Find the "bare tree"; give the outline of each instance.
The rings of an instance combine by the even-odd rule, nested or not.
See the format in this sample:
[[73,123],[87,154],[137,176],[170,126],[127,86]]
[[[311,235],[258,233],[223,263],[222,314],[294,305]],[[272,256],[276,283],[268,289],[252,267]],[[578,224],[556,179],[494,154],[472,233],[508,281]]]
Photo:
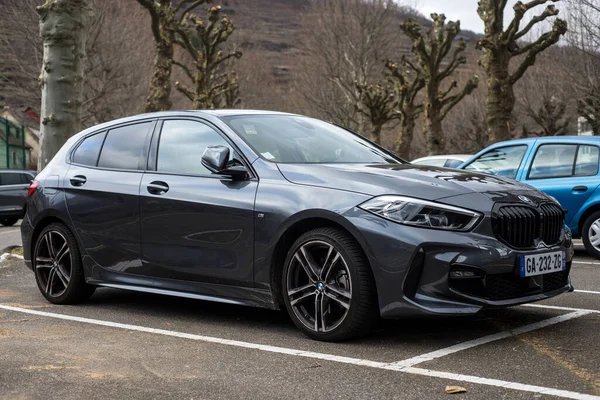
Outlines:
[[395,119],[395,111],[397,107],[397,100],[396,93],[393,86],[389,81],[384,80],[375,84],[361,83],[355,83],[361,95],[361,104],[358,109],[369,119],[371,126],[370,140],[381,145],[381,132],[384,125],[389,122]]
[[91,0],[47,0],[43,5],[37,8],[40,19],[40,34],[43,40],[44,54],[40,81],[42,92],[40,153],[38,161],[38,170],[43,169],[59,150],[68,138],[80,130],[80,120],[81,114],[83,73],[87,33],[93,17],[93,5]]
[[421,28],[415,21],[409,19],[400,25],[401,29],[413,42],[412,50],[419,62],[411,68],[420,71],[425,83],[424,94],[424,100],[425,132],[428,155],[445,153],[445,138],[442,125],[443,120],[448,114],[462,99],[473,91],[478,86],[478,77],[476,76],[471,79],[458,91],[453,90],[459,86],[455,79],[443,89],[443,82],[453,74],[458,67],[466,63],[466,57],[461,55],[466,46],[462,39],[457,41],[449,60],[445,60],[452,48],[454,40],[460,31],[460,21],[445,23],[446,18],[444,14],[430,14],[433,21],[433,29],[425,34],[422,33]]
[[146,112],[168,110],[172,107],[171,97],[171,76],[174,53],[174,45],[177,40],[181,40],[181,36],[187,34],[187,26],[186,17],[199,6],[212,1],[210,0],[136,0],[149,12],[151,19],[151,27],[155,42],[155,56],[153,66],[153,71],[148,96],[144,108]]
[[581,53],[565,70],[570,76],[570,80],[577,90],[577,102],[579,114],[586,119],[592,129],[593,135],[600,135],[600,4],[593,0],[570,0],[568,12],[571,29],[568,36],[569,43]]
[[231,20],[226,16],[221,17],[221,6],[213,6],[207,12],[208,20],[207,24],[201,17],[194,15],[189,15],[188,20],[190,27],[185,26],[181,28],[181,34],[176,43],[184,48],[193,61],[194,68],[190,68],[184,63],[175,60],[172,62],[183,70],[192,83],[192,88],[184,86],[181,82],[176,82],[176,88],[192,102],[195,109],[209,109],[225,107],[232,107],[239,103],[239,84],[236,73],[231,70],[230,60],[235,58],[239,59],[243,54],[239,51],[232,51],[224,54],[222,48],[234,31],[234,26]]
[[374,82],[383,69],[383,62],[393,54],[392,50],[397,44],[398,32],[394,29],[397,19],[397,6],[392,0],[312,0],[310,9],[302,20],[303,30],[303,57],[298,89],[318,115],[360,132],[364,129],[365,118],[359,107],[361,94],[355,82]]
[[[547,6],[542,13],[534,17],[521,29],[521,23],[526,12],[538,6],[551,2],[557,2],[561,0],[532,0],[525,3],[519,1],[513,6],[514,16],[508,27],[504,30],[504,10],[507,4],[507,0],[480,0],[478,4],[478,14],[484,23],[485,29],[484,37],[478,42],[478,46],[483,52],[481,63],[487,74],[486,122],[490,141],[493,142],[510,139],[510,120],[515,104],[514,86],[535,62],[538,55],[549,47],[558,42],[560,38],[567,32],[567,22],[561,19],[555,19],[551,30],[543,34],[536,40],[524,44],[520,47],[517,42],[529,34],[533,27],[550,17],[556,16],[558,11],[553,4]],[[520,56],[519,62],[512,73],[509,66],[512,59]]]
[[402,158],[409,160],[416,120],[423,111],[423,104],[417,102],[417,97],[419,93],[425,86],[425,82],[420,70],[412,68],[414,64],[408,61],[406,57],[402,57],[400,65],[391,61],[386,62],[386,67],[389,72],[391,81],[393,82],[396,95],[396,102],[395,117],[399,122],[398,130],[396,136],[394,148],[395,152]]
[[485,118],[485,92],[483,88],[479,88],[458,104],[454,111],[450,114],[445,123],[449,131],[447,149],[451,153],[474,154],[488,145],[488,137]]

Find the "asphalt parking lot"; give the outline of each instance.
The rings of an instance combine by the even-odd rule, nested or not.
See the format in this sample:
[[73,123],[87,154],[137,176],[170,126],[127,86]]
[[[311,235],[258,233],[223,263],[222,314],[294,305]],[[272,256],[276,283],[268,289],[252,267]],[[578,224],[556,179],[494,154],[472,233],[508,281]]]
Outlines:
[[[159,398],[218,399],[342,398],[460,399],[600,399],[600,262],[579,249],[571,275],[576,291],[532,306],[522,306],[466,318],[447,318],[382,321],[372,336],[358,341],[336,344],[311,341],[297,331],[285,313],[108,289],[99,289],[89,302],[78,306],[55,306],[46,302],[36,288],[33,275],[19,259],[2,257],[0,268],[0,399]],[[18,227],[0,228],[0,248],[19,244]],[[467,393],[449,395],[443,391],[448,384],[467,388]]]

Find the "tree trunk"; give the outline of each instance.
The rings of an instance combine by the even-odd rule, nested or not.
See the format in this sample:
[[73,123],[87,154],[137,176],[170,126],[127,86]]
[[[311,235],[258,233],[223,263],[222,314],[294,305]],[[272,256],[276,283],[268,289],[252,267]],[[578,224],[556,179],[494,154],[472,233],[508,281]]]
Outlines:
[[439,84],[431,80],[426,86],[426,95],[424,101],[424,130],[426,141],[426,149],[428,155],[436,155],[443,154],[445,150],[445,139],[442,124],[441,104],[438,98]]
[[515,98],[513,86],[510,82],[508,65],[510,60],[508,54],[497,56],[490,52],[486,61],[487,85],[486,114],[486,122],[488,130],[489,143],[493,143],[511,139],[511,134],[510,118],[515,105]]
[[371,128],[370,140],[380,145],[381,145],[381,137],[382,125],[380,124],[373,124],[372,129]]
[[415,126],[414,118],[410,117],[401,121],[400,130],[397,136],[396,142],[395,149],[396,154],[401,158],[408,161],[410,157],[411,148]]
[[85,48],[88,30],[93,18],[93,9],[92,0],[47,0],[43,5],[37,8],[40,19],[40,32],[43,42],[44,55],[40,81],[42,93],[40,137],[40,152],[38,160],[38,170],[43,169],[60,149],[67,139],[80,130],[81,107],[82,102],[83,64],[85,56]]
[[162,34],[163,39],[156,43],[155,57],[153,65],[153,73],[150,85],[149,92],[144,108],[144,112],[152,112],[170,110],[173,105],[170,98],[171,88],[171,80],[172,62],[174,54],[174,40],[173,33],[163,31]]

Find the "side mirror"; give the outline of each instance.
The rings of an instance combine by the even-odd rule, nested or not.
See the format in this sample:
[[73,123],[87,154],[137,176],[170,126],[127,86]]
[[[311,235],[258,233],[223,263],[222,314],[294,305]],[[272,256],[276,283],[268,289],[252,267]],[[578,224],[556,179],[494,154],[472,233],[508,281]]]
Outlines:
[[228,161],[229,159],[230,151],[228,147],[218,145],[220,146],[208,146],[202,156],[202,164],[213,173],[229,176],[234,179],[246,179],[248,175],[246,168],[242,165],[227,166]]

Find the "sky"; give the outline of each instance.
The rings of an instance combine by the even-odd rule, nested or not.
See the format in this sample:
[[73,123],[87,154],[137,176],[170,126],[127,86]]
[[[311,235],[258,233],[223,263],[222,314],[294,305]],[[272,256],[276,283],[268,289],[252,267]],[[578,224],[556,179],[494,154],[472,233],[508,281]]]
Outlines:
[[[441,13],[445,14],[448,20],[456,21],[457,19],[461,21],[461,29],[473,31],[477,33],[483,33],[483,23],[477,13],[477,6],[478,0],[413,0],[414,6],[423,14],[428,17],[432,13]],[[516,0],[509,0],[505,11],[505,21],[510,21],[513,14],[512,7]]]

